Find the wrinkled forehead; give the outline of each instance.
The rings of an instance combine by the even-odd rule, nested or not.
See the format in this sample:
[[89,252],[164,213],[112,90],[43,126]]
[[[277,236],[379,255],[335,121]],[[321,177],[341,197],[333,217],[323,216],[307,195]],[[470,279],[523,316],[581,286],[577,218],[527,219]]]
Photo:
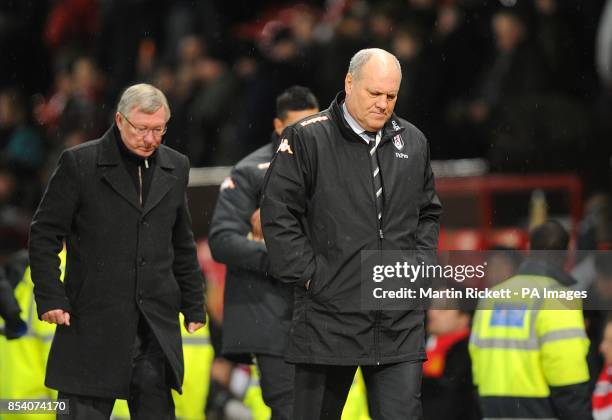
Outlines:
[[395,93],[399,90],[401,82],[401,74],[395,63],[376,59],[372,59],[362,67],[358,78],[354,81],[369,90],[374,90],[389,93]]
[[162,125],[166,123],[167,119],[165,107],[161,106],[156,110],[152,112],[148,111],[137,106],[132,108],[129,112],[128,118],[133,121],[135,121],[152,124]]

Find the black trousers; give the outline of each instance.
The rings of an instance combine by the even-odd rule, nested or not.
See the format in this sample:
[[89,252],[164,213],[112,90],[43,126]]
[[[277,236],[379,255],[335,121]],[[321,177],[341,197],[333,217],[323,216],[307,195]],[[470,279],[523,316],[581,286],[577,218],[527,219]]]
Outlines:
[[[373,420],[422,420],[421,394],[422,362],[405,362],[400,363],[374,366],[361,366],[367,390],[370,415]],[[339,420],[356,371],[357,366],[344,366],[301,364],[297,364],[295,371],[295,383],[294,420]]]
[[[167,378],[167,372],[169,368],[164,354],[158,341],[142,315],[138,327],[138,333],[134,345],[133,367],[128,404],[131,420],[175,419],[173,400]],[[58,399],[68,399],[69,415],[57,415],[57,419],[86,420],[109,420],[116,399],[80,395],[65,393],[59,390]]]
[[260,385],[264,402],[271,410],[271,420],[291,420],[293,411],[294,366],[285,362],[283,356],[275,356],[259,354],[256,357],[256,363],[259,371],[260,381]]

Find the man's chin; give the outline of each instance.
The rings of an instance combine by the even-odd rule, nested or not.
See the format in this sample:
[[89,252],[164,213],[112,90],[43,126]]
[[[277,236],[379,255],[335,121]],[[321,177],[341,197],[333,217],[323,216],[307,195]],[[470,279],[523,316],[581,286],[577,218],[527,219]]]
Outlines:
[[378,132],[380,130],[384,127],[384,122],[386,121],[383,121],[379,122],[373,122],[370,124],[369,125],[368,131]]
[[151,156],[155,151],[157,149],[143,150],[139,149],[137,152],[137,155],[143,158],[147,158]]

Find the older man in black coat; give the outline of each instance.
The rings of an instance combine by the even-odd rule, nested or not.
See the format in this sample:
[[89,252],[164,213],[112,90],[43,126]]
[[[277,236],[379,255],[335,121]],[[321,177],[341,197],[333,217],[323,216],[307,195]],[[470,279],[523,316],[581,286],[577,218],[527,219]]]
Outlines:
[[[32,276],[39,316],[45,321],[58,324],[48,361],[46,385],[60,391],[59,397],[69,399],[70,418],[109,418],[116,398],[127,399],[132,418],[175,418],[170,388],[180,391],[184,372],[178,312],[185,315],[185,326],[191,333],[202,327],[205,320],[203,278],[198,264],[186,198],[189,164],[186,157],[160,144],[171,112],[162,92],[150,85],[140,84],[129,87],[120,98],[114,124],[102,138],[67,150],[62,155],[32,222],[29,246]],[[64,283],[60,281],[58,254],[65,242],[68,253]]]

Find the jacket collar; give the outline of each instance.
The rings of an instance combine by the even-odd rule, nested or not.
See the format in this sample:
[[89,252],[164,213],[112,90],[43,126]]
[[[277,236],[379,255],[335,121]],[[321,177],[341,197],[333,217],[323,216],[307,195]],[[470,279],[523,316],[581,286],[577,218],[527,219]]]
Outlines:
[[271,134],[270,143],[274,152],[278,149],[280,145],[281,137],[273,130]]
[[563,285],[568,287],[576,284],[576,280],[569,274],[545,261],[531,258],[521,264],[517,272],[518,275],[532,275],[549,277],[554,279]]
[[[344,101],[346,95],[344,91],[340,91],[337,95],[328,109],[332,117],[336,122],[345,139],[358,142],[365,144],[363,138],[353,131],[343,116],[342,104]],[[391,117],[384,125],[381,140],[381,144],[385,141],[387,141],[396,135],[401,134],[406,128],[394,112]]]
[[[101,146],[97,162],[98,166],[117,166],[121,161],[120,150],[117,142],[122,140],[117,136],[120,136],[119,132],[115,124],[113,124],[102,137],[100,145]],[[161,145],[155,153],[157,166],[168,169],[173,169],[175,166],[170,160],[165,146]]]
[[157,205],[173,186],[177,180],[176,176],[172,174],[172,170],[175,166],[171,160],[169,154],[170,153],[166,146],[162,145],[156,150],[156,165],[158,168],[153,171],[153,177],[147,198],[143,206],[141,206],[137,192],[124,166],[120,164],[121,160],[120,152],[118,147],[114,124],[104,135],[101,139],[98,157],[98,166],[101,167],[101,178],[105,180],[115,191],[118,194],[126,200],[144,215]]

